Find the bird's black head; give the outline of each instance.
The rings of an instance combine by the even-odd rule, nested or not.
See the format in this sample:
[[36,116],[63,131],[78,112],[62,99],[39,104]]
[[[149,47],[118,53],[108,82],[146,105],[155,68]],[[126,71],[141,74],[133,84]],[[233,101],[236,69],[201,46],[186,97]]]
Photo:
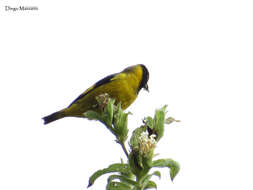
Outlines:
[[149,74],[148,70],[145,65],[142,64],[140,65],[142,69],[142,79],[140,85],[138,89],[138,92],[143,88],[148,91],[149,91],[147,81],[148,83],[149,78]]

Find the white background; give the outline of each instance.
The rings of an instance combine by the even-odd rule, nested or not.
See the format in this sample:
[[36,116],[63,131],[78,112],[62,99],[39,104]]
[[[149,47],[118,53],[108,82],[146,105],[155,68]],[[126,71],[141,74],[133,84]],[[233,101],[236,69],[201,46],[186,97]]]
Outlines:
[[[2,1],[0,13],[1,18],[0,43],[0,78],[1,84],[0,103],[1,107],[0,132],[0,189],[5,190],[23,189],[28,190],[85,190],[88,183],[88,178],[93,172],[125,157],[119,145],[114,142],[114,137],[99,123],[77,118],[65,118],[44,127],[42,117],[65,107],[87,88],[98,80],[110,74],[121,71],[128,66],[140,63],[145,64],[150,72],[150,94],[142,90],[137,99],[129,109],[133,114],[129,118],[129,127],[131,131],[141,125],[144,116],[153,115],[155,109],[168,103],[168,115],[181,120],[181,122],[167,126],[164,137],[157,146],[158,158],[173,158],[180,163],[181,169],[173,184],[169,179],[169,170],[163,168],[161,181],[157,179],[158,189],[172,189],[176,190],[191,189],[197,190],[230,189],[253,190],[252,178],[253,166],[252,162],[253,128],[252,115],[253,109],[252,70],[253,58],[253,7],[251,1],[239,0],[186,1],[182,0],[172,1],[117,1],[91,1],[83,0],[65,1],[56,0],[52,1]],[[21,5],[38,6],[39,11],[21,11],[13,12],[4,10],[4,5],[17,6]],[[107,177],[101,177],[90,189],[104,189]]]

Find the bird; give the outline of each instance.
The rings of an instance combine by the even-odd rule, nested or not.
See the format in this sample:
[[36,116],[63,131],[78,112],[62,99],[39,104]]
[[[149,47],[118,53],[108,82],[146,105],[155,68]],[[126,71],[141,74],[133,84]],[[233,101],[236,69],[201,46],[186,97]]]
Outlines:
[[61,110],[51,114],[42,118],[45,125],[52,122],[65,117],[84,117],[84,113],[91,110],[96,111],[98,110],[96,97],[103,94],[108,94],[110,98],[114,99],[116,105],[121,102],[121,107],[124,111],[126,109],[134,102],[142,88],[147,91],[149,91],[148,84],[149,76],[149,72],[146,66],[142,64],[138,64],[126,68],[122,71],[118,73],[112,74],[100,80],[86,90],[80,95],[67,107]]

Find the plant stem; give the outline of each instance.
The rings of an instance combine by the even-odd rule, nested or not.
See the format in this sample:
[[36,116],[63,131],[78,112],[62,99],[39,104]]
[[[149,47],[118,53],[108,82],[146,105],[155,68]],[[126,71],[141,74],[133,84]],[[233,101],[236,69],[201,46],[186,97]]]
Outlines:
[[126,148],[124,143],[119,141],[118,142],[121,146],[123,150],[127,157],[128,159],[128,152]]

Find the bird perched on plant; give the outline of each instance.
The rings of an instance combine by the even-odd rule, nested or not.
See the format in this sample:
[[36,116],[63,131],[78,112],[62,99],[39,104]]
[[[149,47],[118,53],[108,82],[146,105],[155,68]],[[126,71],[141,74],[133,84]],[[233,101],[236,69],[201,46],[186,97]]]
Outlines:
[[148,91],[148,84],[147,84],[149,77],[149,73],[146,67],[142,64],[132,66],[128,67],[121,72],[107,76],[96,83],[85,91],[78,97],[66,108],[56,112],[43,118],[45,125],[56,120],[66,117],[84,117],[83,113],[89,110],[97,111],[98,110],[96,97],[102,94],[108,94],[110,98],[115,99],[116,104],[120,102],[122,109],[126,109],[128,107],[134,102],[138,95],[139,91],[143,88]]

